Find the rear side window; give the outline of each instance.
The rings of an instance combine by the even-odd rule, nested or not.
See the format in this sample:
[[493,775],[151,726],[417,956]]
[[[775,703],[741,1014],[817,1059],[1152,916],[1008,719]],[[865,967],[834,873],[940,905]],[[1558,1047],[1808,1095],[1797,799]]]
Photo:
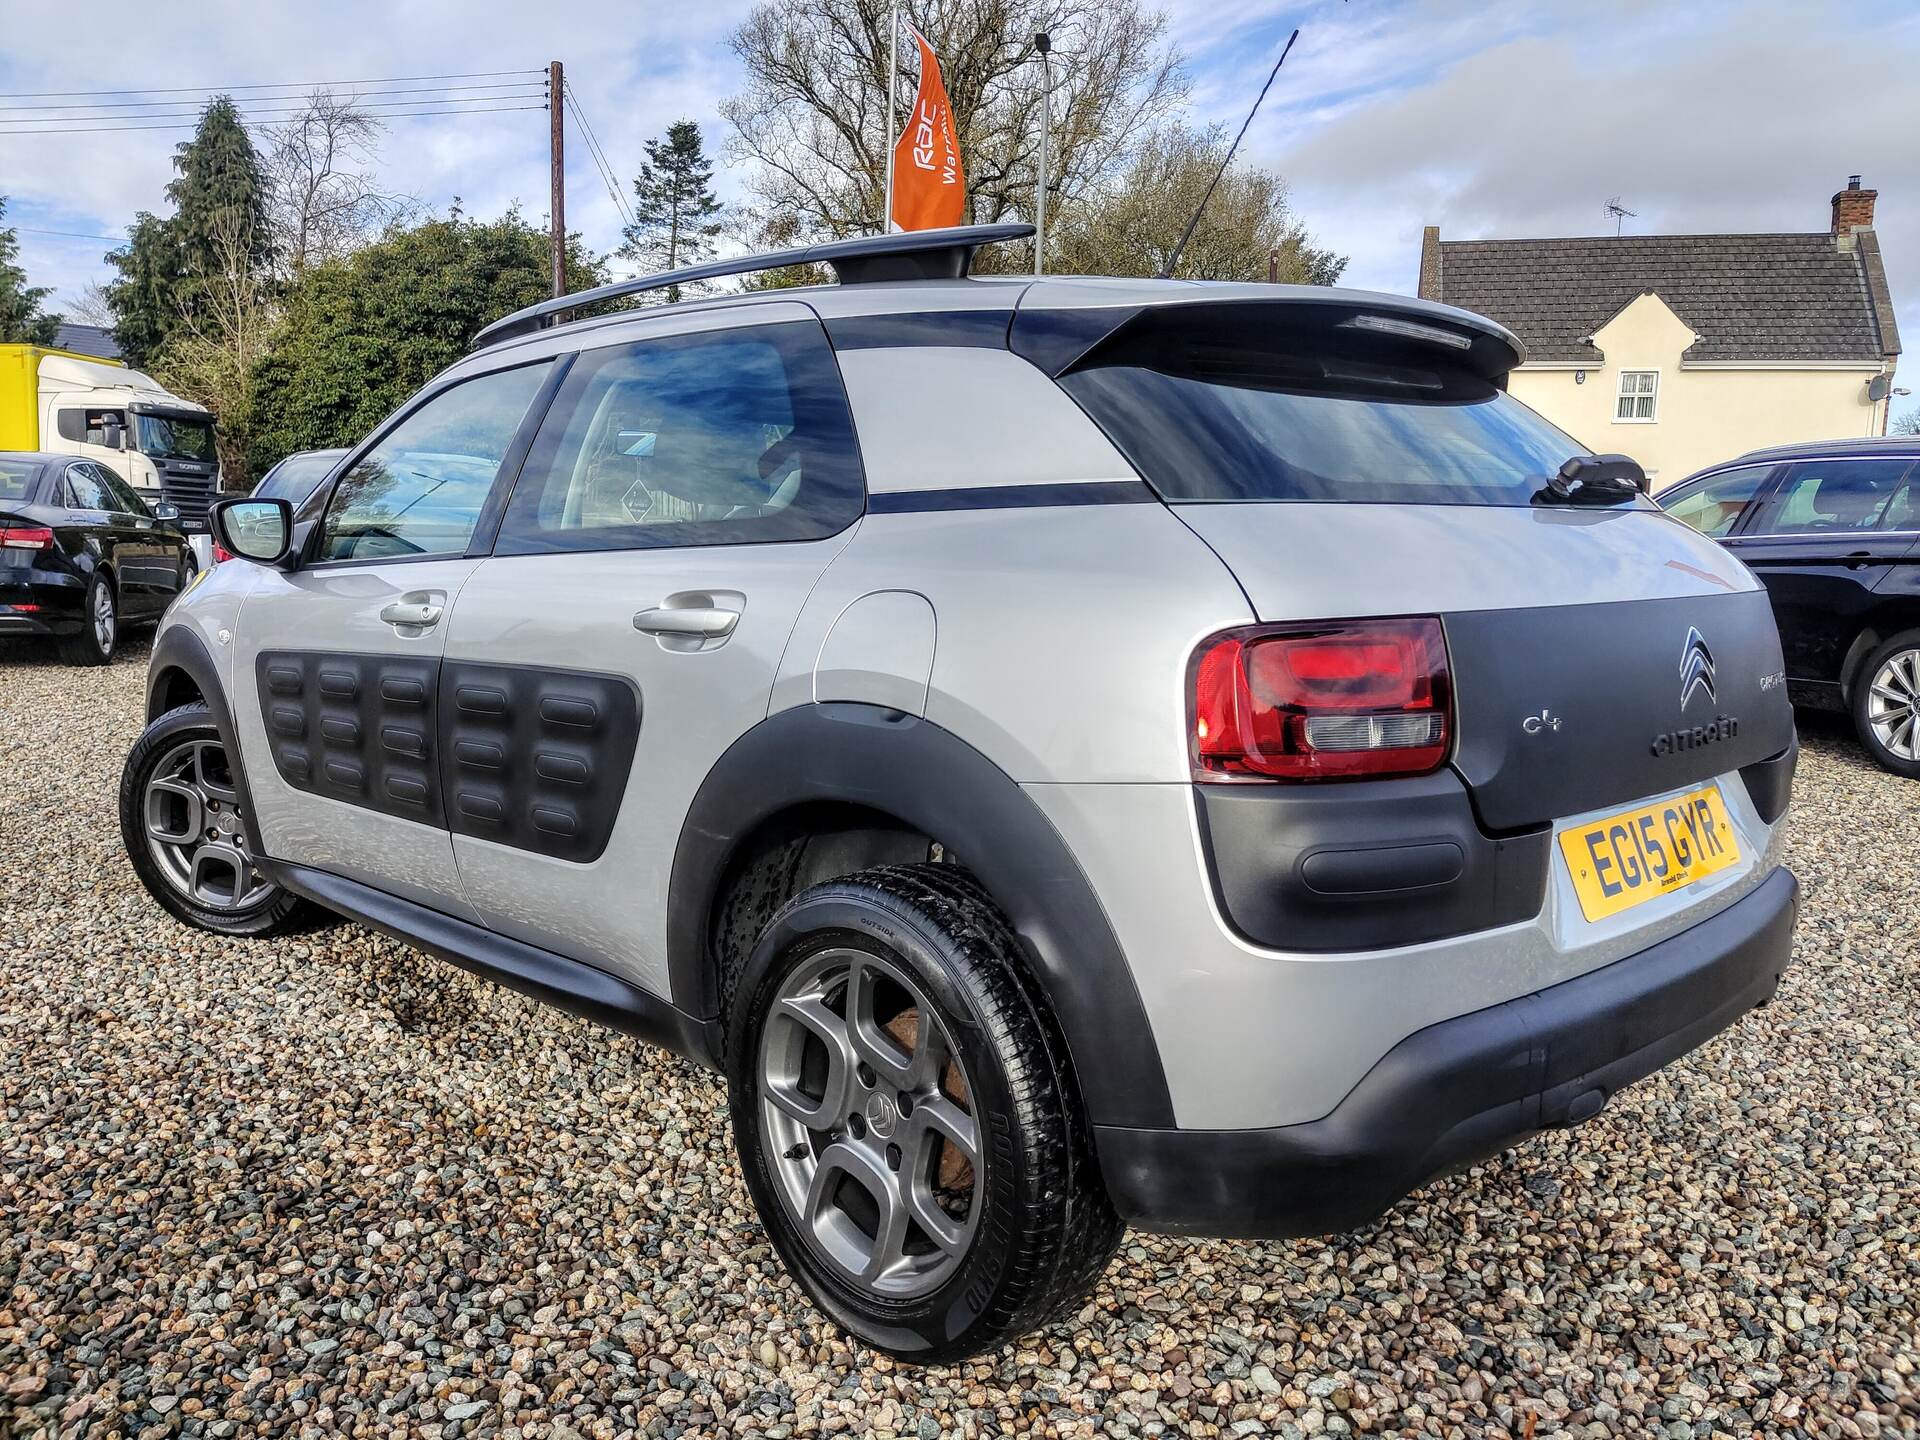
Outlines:
[[65,480],[69,508],[78,510],[108,512],[117,508],[103,472],[87,462],[68,465]]
[[1813,534],[1882,528],[1903,488],[1902,482],[1911,463],[1905,459],[1859,459],[1804,462],[1792,467],[1756,528],[1773,534]]
[[479,376],[441,391],[404,418],[354,464],[333,488],[322,522],[317,559],[331,561],[457,555],[465,551],[500,466],[551,368],[550,360]]
[[1331,501],[1418,504],[1525,505],[1567,459],[1586,449],[1475,371],[1444,344],[1416,342],[1337,324],[1290,329],[1280,307],[1261,305],[1147,312],[1059,379],[1163,498],[1174,501]]
[[791,322],[647,339],[579,355],[548,414],[511,498],[495,554],[722,544],[820,538],[843,529],[864,509],[864,482],[848,406],[826,335],[815,322]]

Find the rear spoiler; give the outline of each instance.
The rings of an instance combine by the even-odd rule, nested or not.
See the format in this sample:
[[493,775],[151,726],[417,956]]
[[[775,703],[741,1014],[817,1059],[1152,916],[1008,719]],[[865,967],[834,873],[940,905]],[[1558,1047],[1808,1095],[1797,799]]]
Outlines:
[[1008,336],[1010,348],[1055,378],[1091,360],[1095,352],[1122,334],[1136,334],[1144,327],[1165,327],[1170,336],[1228,318],[1241,325],[1253,311],[1276,337],[1361,329],[1403,344],[1410,357],[1449,358],[1504,388],[1507,374],[1526,360],[1523,343],[1508,329],[1473,312],[1404,297],[1322,287],[1234,285],[1194,286],[1175,298],[1107,305],[1035,303],[1033,295],[1046,289],[1042,282],[1022,296]]

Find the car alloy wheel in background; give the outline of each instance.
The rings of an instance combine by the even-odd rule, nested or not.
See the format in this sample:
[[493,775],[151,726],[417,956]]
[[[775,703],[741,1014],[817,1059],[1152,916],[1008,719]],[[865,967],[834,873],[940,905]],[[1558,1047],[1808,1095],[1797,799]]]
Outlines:
[[1858,672],[1853,707],[1856,726],[1862,743],[1880,766],[1908,778],[1920,778],[1920,632],[1908,632],[1893,637],[1871,654]]

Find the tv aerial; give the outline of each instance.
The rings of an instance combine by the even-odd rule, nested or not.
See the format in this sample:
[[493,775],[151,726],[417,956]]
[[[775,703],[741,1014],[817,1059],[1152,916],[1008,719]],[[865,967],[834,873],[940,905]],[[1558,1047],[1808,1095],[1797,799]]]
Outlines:
[[1638,213],[1624,207],[1621,202],[1621,197],[1617,195],[1604,202],[1603,213],[1615,221],[1617,238],[1621,235],[1624,219],[1636,217]]

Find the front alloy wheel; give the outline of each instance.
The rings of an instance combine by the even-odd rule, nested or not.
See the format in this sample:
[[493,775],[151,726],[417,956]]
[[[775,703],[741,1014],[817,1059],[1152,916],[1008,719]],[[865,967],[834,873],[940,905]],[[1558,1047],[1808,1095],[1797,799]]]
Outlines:
[[302,901],[272,882],[262,870],[248,831],[241,786],[223,740],[205,704],[193,704],[173,710],[152,722],[130,753],[124,767],[119,799],[123,842],[132,865],[148,892],[176,918],[202,929],[230,935],[267,935],[296,927],[306,911]]
[[808,889],[775,914],[737,978],[727,1046],[730,1107],[744,1175],[776,1250],[815,1301],[844,1328],[882,1350],[922,1363],[978,1354],[1033,1328],[1085,1296],[1117,1243],[1121,1228],[1100,1180],[1066,1054],[1007,922],[971,877],[950,864],[877,868]]

